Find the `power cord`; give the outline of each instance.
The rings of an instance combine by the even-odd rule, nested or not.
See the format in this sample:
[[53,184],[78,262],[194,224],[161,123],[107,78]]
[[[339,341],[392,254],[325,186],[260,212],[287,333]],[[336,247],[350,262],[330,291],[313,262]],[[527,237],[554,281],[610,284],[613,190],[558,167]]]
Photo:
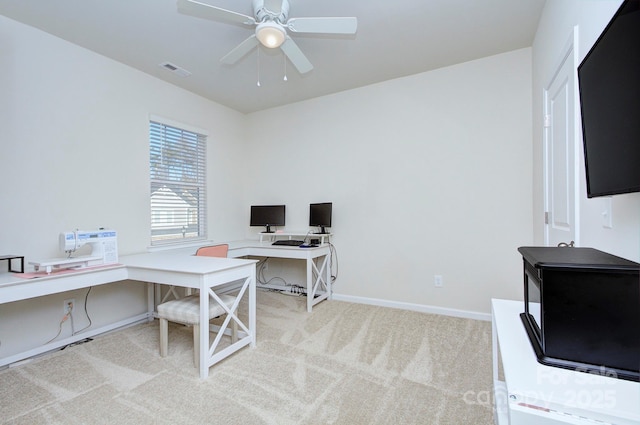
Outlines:
[[71,317],[71,318],[73,322],[71,310],[64,314],[59,324],[59,329],[56,335],[51,339],[44,344],[45,345],[50,343],[60,336],[62,329],[63,324]]
[[[73,313],[74,306],[70,301],[66,312],[62,318],[59,323],[59,328],[57,334],[51,339],[44,344],[44,345],[48,344],[52,342],[60,336],[62,332],[63,324],[68,320],[71,326],[71,335],[73,336],[83,331],[91,326],[92,322],[89,314],[88,313],[87,305],[88,297],[91,291],[92,287],[90,287],[85,295],[84,306],[85,316],[86,314],[89,324],[76,332],[75,327]],[[92,341],[92,338],[85,338],[84,340],[78,341],[64,346],[59,350],[63,350],[68,347]]]
[[[338,260],[337,251],[332,243],[329,242],[330,252],[330,265],[329,265],[331,272],[331,281],[332,283],[336,281],[338,276]],[[335,257],[335,274],[333,274],[333,269],[334,259]]]
[[76,332],[73,332],[72,335],[75,335],[87,329],[92,326],[92,321],[90,316],[88,312],[87,304],[88,300],[88,297],[92,289],[92,287],[90,287],[85,295],[84,304],[84,311],[89,323],[88,324],[88,325],[81,329]]
[[264,275],[265,266],[270,257],[268,257],[258,263],[257,265],[256,282],[259,284],[264,285],[272,283],[274,281],[280,281],[287,286],[288,284],[284,278],[280,277],[275,277],[268,279]]
[[93,339],[91,338],[85,338],[85,339],[74,342],[64,346],[60,348],[60,352],[68,347],[71,347],[93,341]]
[[264,270],[266,265],[269,258],[267,257],[262,260],[258,261],[257,266],[256,264],[257,271],[256,282],[260,284],[265,284]]

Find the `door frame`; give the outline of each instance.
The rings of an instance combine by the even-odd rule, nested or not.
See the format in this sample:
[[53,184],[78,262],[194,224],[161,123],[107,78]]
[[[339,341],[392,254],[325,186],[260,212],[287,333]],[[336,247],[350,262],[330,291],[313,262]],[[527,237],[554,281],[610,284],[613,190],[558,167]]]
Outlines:
[[542,121],[543,131],[543,174],[544,226],[544,246],[549,246],[550,223],[548,219],[550,204],[550,185],[553,183],[549,181],[549,126],[546,125],[548,92],[558,73],[567,59],[572,61],[572,69],[574,74],[573,93],[573,171],[573,241],[577,247],[580,242],[580,216],[579,212],[580,202],[580,154],[582,147],[581,141],[582,137],[581,119],[577,70],[580,62],[578,52],[579,40],[578,36],[579,32],[577,24],[573,29],[572,33],[562,49],[560,57],[554,64],[554,70],[552,76],[543,89]]

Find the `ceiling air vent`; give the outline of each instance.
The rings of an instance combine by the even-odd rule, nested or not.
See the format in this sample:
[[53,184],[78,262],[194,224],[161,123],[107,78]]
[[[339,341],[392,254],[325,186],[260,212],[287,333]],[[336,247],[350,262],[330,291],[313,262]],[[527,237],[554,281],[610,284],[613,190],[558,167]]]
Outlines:
[[192,74],[191,73],[185,69],[179,67],[169,62],[165,62],[158,65],[176,74],[181,77],[186,77]]

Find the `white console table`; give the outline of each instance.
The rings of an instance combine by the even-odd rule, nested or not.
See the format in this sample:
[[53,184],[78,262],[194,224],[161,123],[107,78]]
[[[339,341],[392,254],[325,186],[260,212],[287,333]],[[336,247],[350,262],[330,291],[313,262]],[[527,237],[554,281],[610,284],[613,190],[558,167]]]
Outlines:
[[[640,424],[640,383],[592,374],[543,365],[537,362],[534,352],[519,315],[524,309],[523,302],[492,299],[493,376],[494,380],[495,420],[498,425],[520,425],[597,424],[636,425]],[[505,379],[499,377],[500,362]]]

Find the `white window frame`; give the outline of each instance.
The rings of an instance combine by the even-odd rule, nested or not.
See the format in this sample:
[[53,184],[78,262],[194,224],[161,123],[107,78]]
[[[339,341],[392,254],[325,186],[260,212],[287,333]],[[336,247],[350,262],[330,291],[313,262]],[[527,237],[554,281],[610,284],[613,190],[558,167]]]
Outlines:
[[207,227],[206,148],[208,135],[205,131],[160,117],[149,116],[149,165],[150,187],[150,236],[151,246],[160,246],[172,244],[190,243],[207,239]]

